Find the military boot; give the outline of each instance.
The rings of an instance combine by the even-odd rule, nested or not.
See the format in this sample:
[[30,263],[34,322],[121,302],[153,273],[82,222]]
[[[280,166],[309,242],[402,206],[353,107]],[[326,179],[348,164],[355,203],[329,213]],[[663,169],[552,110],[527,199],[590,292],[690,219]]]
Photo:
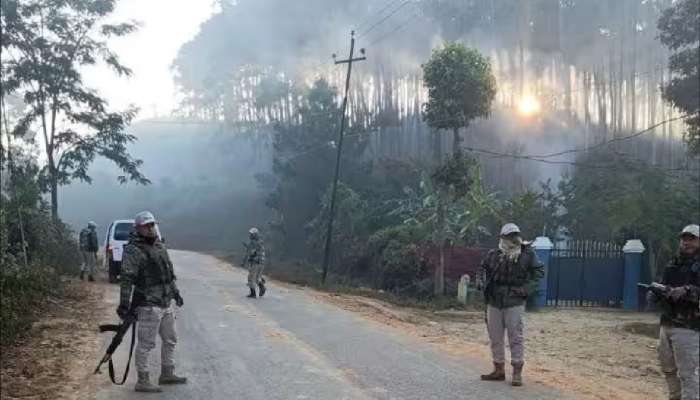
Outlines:
[[138,379],[134,389],[137,392],[155,393],[162,392],[162,389],[157,386],[151,384],[150,381],[148,372],[138,372]]
[[81,271],[80,274],[80,279],[81,281],[84,280],[84,271]]
[[187,378],[178,376],[174,374],[174,366],[165,367],[167,366],[162,366],[161,370],[161,374],[159,378],[159,385],[178,384],[187,384]]
[[250,294],[246,297],[251,298],[256,298],[257,296],[256,297],[256,292],[254,288],[250,288]]
[[481,380],[488,381],[505,381],[505,363],[494,363],[494,371],[489,374],[485,375],[481,375]]
[[520,362],[522,363],[513,363],[512,365],[513,367],[512,386],[521,386],[523,385],[522,376],[522,372],[524,363]]
[[88,281],[93,282],[94,282],[94,280],[93,275],[88,275]]
[[259,285],[259,297],[263,297],[266,291],[266,288],[263,281]]

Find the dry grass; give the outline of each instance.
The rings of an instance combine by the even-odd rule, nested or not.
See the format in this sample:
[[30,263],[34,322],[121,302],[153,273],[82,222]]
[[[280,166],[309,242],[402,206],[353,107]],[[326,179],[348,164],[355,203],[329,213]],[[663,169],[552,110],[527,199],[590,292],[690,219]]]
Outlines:
[[101,341],[97,328],[100,322],[99,315],[104,313],[103,293],[105,284],[98,283],[90,284],[78,282],[66,282],[64,294],[59,298],[53,297],[49,299],[38,320],[32,324],[26,335],[18,341],[2,348],[2,359],[0,363],[0,399],[60,400],[92,398],[96,390],[95,379],[89,379],[100,355]]

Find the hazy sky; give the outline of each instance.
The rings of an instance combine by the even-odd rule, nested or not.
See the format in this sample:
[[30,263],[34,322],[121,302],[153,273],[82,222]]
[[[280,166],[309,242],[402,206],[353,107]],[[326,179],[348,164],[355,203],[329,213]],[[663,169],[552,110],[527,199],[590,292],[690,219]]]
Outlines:
[[117,38],[110,41],[112,49],[119,54],[124,64],[133,70],[133,76],[129,78],[121,78],[103,66],[87,69],[84,73],[85,81],[92,87],[97,89],[108,98],[113,109],[123,109],[132,103],[141,109],[137,119],[169,114],[176,104],[176,92],[170,66],[180,46],[194,36],[199,29],[200,24],[208,18],[214,10],[214,0],[119,0],[113,17],[114,21],[135,20],[141,23],[140,30],[122,38]]

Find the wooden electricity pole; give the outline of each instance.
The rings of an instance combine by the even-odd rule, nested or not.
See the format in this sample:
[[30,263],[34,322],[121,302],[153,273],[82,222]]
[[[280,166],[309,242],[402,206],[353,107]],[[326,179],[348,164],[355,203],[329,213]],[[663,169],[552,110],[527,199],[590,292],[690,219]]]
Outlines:
[[[344,129],[346,117],[346,112],[352,66],[353,62],[366,60],[366,57],[353,58],[355,41],[354,35],[354,31],[351,32],[350,53],[349,58],[345,60],[336,60],[334,64],[348,64],[347,71],[344,96],[341,109],[341,118],[339,132],[336,161],[331,197],[330,212],[327,229],[327,234],[325,244],[323,263],[322,284],[325,284],[328,273],[332,241],[333,224],[335,215],[337,188],[339,178],[342,150],[344,135]],[[359,51],[364,55],[364,48]]]

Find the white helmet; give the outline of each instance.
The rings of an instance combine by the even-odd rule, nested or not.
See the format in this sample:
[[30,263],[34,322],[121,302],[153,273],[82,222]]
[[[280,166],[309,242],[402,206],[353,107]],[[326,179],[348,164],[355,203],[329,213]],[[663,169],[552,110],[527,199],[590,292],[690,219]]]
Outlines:
[[252,227],[249,231],[248,233],[253,236],[257,236],[259,235],[259,231],[256,227]]
[[136,215],[134,221],[135,219],[134,225],[136,226],[140,226],[152,223],[157,223],[157,222],[154,216],[151,212],[147,211],[142,211]]
[[517,233],[521,233],[520,228],[516,225],[513,223],[506,223],[502,228],[500,234],[502,236],[506,236],[510,234]]
[[93,221],[89,221],[88,223],[88,227],[91,228],[96,228],[97,226],[97,224]]
[[691,224],[691,225],[686,226],[682,231],[679,236],[683,236],[687,235],[697,237],[695,238],[700,238],[700,225],[695,224]]

